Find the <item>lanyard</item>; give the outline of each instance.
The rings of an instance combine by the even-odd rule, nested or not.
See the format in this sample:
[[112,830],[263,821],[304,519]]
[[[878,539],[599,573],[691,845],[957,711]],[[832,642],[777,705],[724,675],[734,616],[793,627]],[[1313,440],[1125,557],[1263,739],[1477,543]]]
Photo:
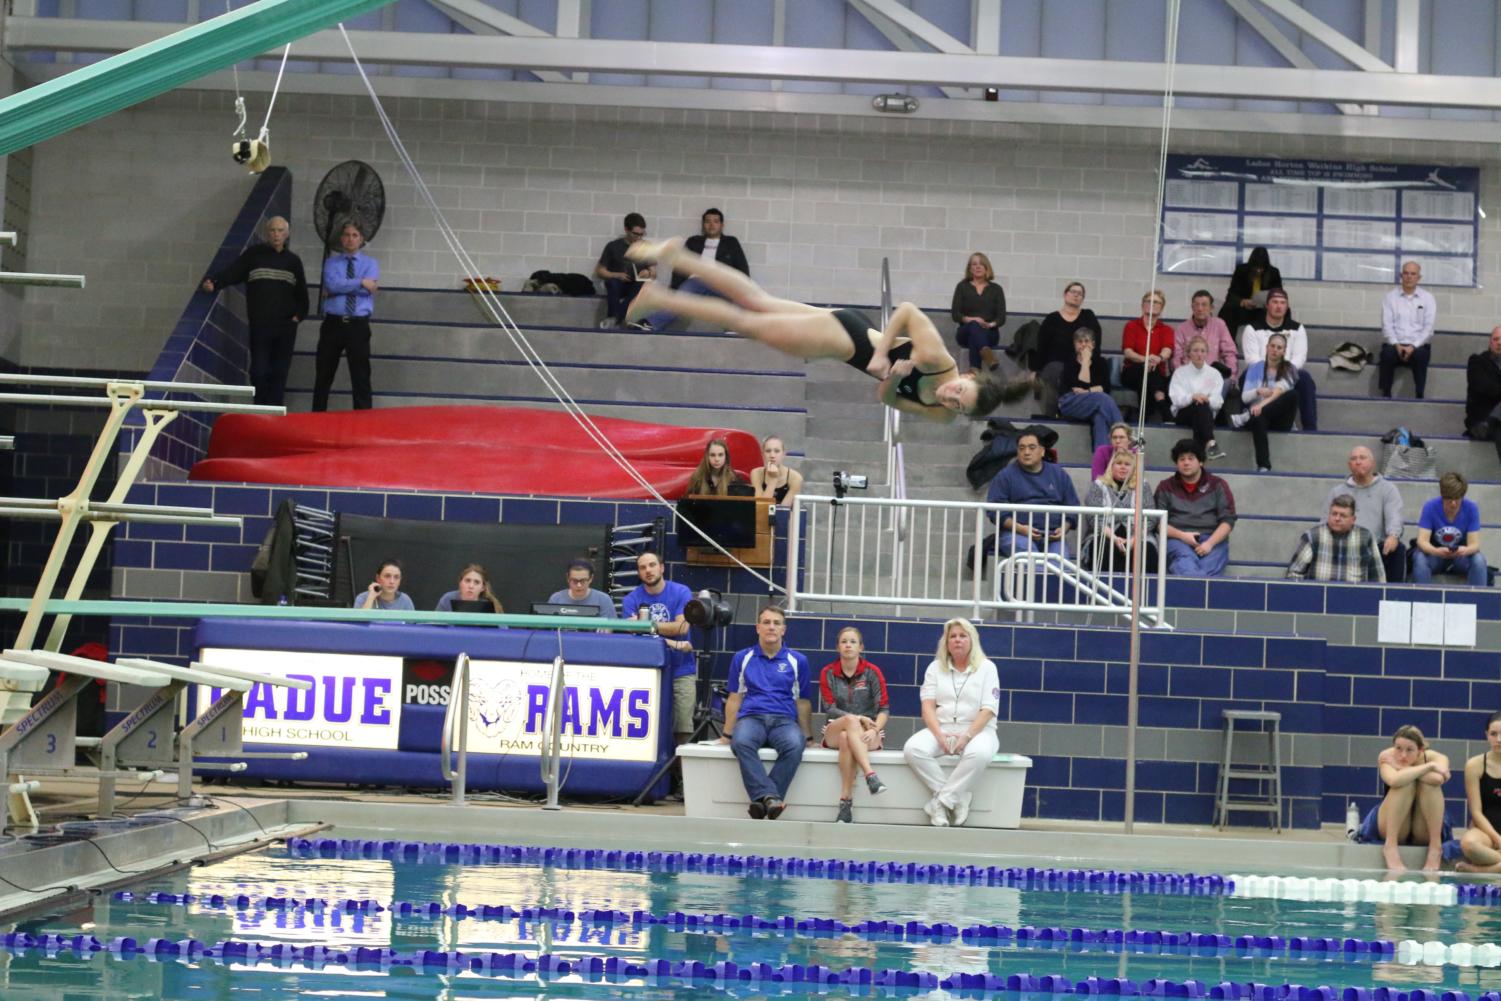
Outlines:
[[951,686],[954,696],[954,717],[953,722],[959,722],[960,708],[960,699],[970,680],[975,672],[972,668],[964,673],[964,679],[963,684],[955,684],[953,677],[954,670],[951,666]]

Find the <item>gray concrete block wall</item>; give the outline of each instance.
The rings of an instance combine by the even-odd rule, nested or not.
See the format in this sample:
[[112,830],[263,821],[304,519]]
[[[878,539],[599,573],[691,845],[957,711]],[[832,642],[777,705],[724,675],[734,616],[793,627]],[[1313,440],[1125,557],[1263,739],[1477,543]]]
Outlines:
[[[970,249],[983,249],[995,260],[1013,310],[1046,311],[1056,307],[1063,281],[1078,276],[1090,284],[1090,305],[1101,313],[1131,313],[1148,277],[1158,138],[1155,130],[937,121],[393,99],[386,106],[444,211],[481,268],[514,289],[536,268],[588,272],[626,210],[645,212],[653,235],[694,232],[702,208],[718,204],[745,245],[755,276],[776,293],[816,301],[873,301],[880,258],[891,257],[897,295],[937,307],[946,304]],[[28,291],[18,360],[24,364],[147,367],[252,181],[223,154],[232,101],[227,93],[179,91],[37,146],[32,217],[47,222],[32,234],[28,259],[37,271],[81,270],[90,276],[86,291]],[[273,158],[296,173],[292,244],[313,259],[309,206],[317,180],[336,162],[357,157],[373,164],[385,180],[389,214],[375,244],[388,285],[457,287],[458,273],[363,97],[285,95],[278,100],[272,138]],[[1501,161],[1487,144],[1179,131],[1172,138],[1175,151],[1478,164],[1488,191],[1501,179]],[[1296,289],[1297,314],[1309,324],[1371,327],[1379,314],[1380,286],[1329,283]],[[1444,329],[1487,330],[1501,313],[1501,295],[1484,289],[1436,291]],[[1482,225],[1481,275],[1498,271],[1500,221],[1494,212]],[[1222,280],[1164,278],[1174,316],[1200,284],[1222,291]]]

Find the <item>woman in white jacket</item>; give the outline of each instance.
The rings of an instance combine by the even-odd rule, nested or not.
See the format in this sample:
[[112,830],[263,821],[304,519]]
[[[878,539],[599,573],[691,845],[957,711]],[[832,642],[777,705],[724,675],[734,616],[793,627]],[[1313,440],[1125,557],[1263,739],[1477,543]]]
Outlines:
[[[934,826],[961,826],[967,817],[973,796],[969,788],[979,779],[999,747],[996,726],[1000,692],[997,668],[983,653],[975,626],[964,618],[948,619],[934,660],[927,667],[920,690],[924,728],[913,734],[902,748],[906,761],[933,795],[924,808]],[[946,777],[937,758],[956,755],[960,760]]]
[[1192,429],[1195,439],[1205,448],[1206,456],[1211,460],[1225,458],[1225,453],[1220,450],[1215,439],[1215,419],[1224,403],[1223,391],[1224,379],[1220,372],[1207,363],[1208,343],[1202,336],[1196,336],[1191,339],[1188,349],[1188,362],[1174,371],[1169,386],[1169,399],[1176,424]]

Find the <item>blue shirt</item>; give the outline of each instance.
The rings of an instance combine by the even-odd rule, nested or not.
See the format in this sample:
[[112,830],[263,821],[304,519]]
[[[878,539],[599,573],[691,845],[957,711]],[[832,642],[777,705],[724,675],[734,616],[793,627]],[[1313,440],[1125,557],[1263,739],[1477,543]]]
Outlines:
[[1429,529],[1431,543],[1436,547],[1453,549],[1464,545],[1468,534],[1480,531],[1481,521],[1477,504],[1468,498],[1462,499],[1456,518],[1451,523],[1444,515],[1442,497],[1434,497],[1424,503],[1418,524],[1420,528]]
[[[1017,460],[1013,460],[992,479],[987,496],[987,503],[1052,505],[1057,506],[1079,506],[1079,501],[1073,484],[1066,471],[1059,465],[1045,461],[1036,473],[1026,472]],[[993,522],[996,518],[996,512],[986,512]],[[1076,515],[1069,515],[1066,520],[1072,525]],[[1042,520],[1040,514],[1036,519],[1040,528]]]
[[[377,596],[370,610],[415,610],[414,605],[409,596],[402,592],[398,591],[395,599],[389,603]],[[363,608],[368,591],[362,591],[356,595],[352,607],[358,609]]]
[[[628,619],[635,618],[639,609],[645,607],[650,609],[650,620],[657,623],[672,622],[680,615],[693,596],[689,588],[676,582],[666,581],[662,591],[655,595],[648,593],[644,585],[639,585],[622,600],[622,617]],[[696,675],[696,663],[692,651],[679,651],[667,648],[667,665],[672,671],[673,678]]]
[[813,680],[807,658],[799,652],[785,647],[769,658],[757,644],[737,652],[731,660],[728,677],[729,693],[743,693],[738,715],[778,715],[797,720],[797,700],[812,700]]
[[593,606],[597,611],[599,617],[613,619],[618,617],[614,604],[610,597],[599,590],[591,588],[584,600],[575,602],[571,597],[569,592],[566,588],[555,592],[548,599],[549,604],[563,604],[587,606]]
[[328,258],[323,266],[324,314],[328,316],[346,316],[348,294],[354,293],[354,309],[351,316],[368,317],[373,313],[373,294],[360,283],[365,279],[379,280],[380,271],[377,259],[357,251],[353,256],[355,264],[353,278],[347,277],[347,261],[351,255],[340,253]]

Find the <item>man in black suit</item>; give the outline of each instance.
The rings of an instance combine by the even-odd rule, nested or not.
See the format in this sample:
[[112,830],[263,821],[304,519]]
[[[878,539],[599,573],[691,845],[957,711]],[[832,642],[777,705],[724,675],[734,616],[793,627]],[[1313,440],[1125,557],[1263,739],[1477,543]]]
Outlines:
[[[718,208],[710,207],[701,216],[701,233],[688,238],[684,244],[684,252],[712,258],[749,276],[749,265],[740,243],[734,236],[724,234],[724,215]],[[675,273],[672,280],[672,287],[681,292],[702,295],[717,295],[696,278]],[[676,316],[668,311],[660,311],[631,326],[648,331],[664,329]]]
[[1501,408],[1501,325],[1491,331],[1488,350],[1472,354],[1467,361],[1465,420],[1465,433],[1476,440],[1491,440],[1496,443],[1498,458],[1501,458]]

